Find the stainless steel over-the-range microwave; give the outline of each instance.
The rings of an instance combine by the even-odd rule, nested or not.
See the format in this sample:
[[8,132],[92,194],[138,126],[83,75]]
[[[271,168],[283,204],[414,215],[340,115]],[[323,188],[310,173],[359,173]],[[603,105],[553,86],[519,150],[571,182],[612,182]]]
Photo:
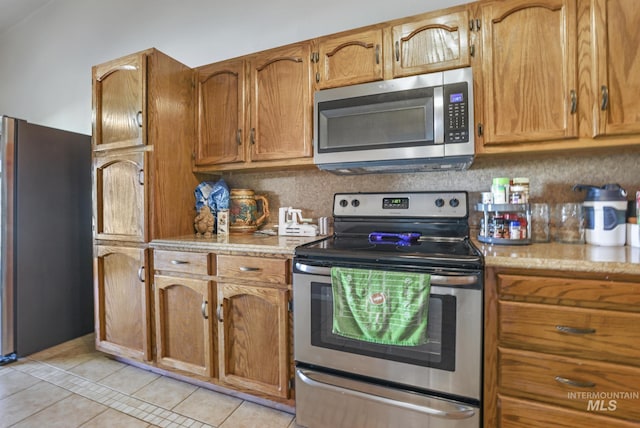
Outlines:
[[470,67],[319,91],[314,94],[314,161],[319,168],[340,174],[382,172],[395,172],[467,169],[472,163],[474,155],[473,110],[473,86],[472,71]]

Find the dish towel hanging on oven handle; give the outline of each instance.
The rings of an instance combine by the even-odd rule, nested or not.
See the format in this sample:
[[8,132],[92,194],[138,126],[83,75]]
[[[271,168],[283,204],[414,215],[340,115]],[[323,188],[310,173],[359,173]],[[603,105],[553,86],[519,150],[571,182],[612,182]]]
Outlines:
[[418,346],[428,342],[427,331],[429,292],[430,292],[430,274],[333,267],[331,273],[333,300],[333,334],[357,340],[389,345],[408,346]]

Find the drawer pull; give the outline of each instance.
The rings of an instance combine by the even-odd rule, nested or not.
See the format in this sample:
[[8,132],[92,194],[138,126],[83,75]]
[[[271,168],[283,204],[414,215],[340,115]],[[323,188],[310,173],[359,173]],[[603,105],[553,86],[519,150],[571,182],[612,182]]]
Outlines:
[[555,379],[559,383],[575,387],[584,388],[592,388],[596,386],[596,384],[592,382],[586,381],[578,381],[558,376],[556,376]]
[[563,333],[578,335],[593,334],[596,332],[596,329],[588,328],[580,328],[570,327],[568,326],[556,325],[556,330]]
[[259,271],[262,269],[255,267],[241,266],[239,269],[240,271],[245,272],[252,272]]
[[171,264],[176,265],[188,264],[189,263],[188,261],[178,260],[173,260],[172,259]]

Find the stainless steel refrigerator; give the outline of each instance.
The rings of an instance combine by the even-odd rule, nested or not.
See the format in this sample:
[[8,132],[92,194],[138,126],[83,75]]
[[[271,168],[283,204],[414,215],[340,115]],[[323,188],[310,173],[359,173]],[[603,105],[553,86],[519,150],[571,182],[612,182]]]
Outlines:
[[0,233],[0,365],[93,331],[93,305],[91,219],[91,144],[89,136],[37,125],[5,116],[0,116]]

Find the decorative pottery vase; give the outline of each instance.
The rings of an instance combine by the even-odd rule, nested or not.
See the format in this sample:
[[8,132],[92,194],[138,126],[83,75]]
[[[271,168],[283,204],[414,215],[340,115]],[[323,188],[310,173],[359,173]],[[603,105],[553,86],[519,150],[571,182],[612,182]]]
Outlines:
[[[229,222],[229,233],[254,233],[259,227],[265,223],[269,215],[269,208],[267,198],[263,195],[255,195],[254,191],[250,189],[230,189]],[[259,216],[257,200],[262,202],[262,212]]]

